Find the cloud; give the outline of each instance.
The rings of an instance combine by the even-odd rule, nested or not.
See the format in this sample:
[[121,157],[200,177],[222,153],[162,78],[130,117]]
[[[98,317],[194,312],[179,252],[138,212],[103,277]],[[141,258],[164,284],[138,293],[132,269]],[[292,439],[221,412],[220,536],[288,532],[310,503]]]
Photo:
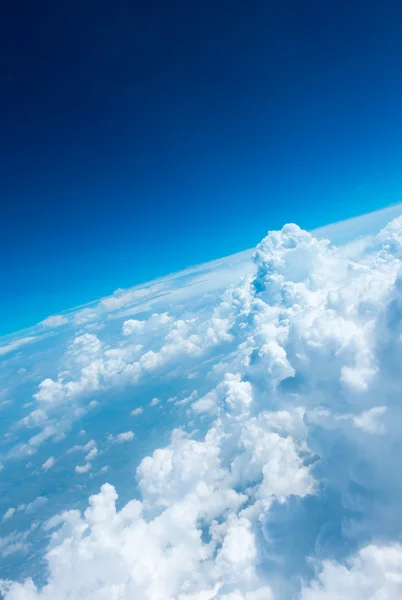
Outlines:
[[89,441],[84,445],[75,445],[69,449],[68,450],[67,452],[68,454],[73,452],[80,451],[88,452],[95,448],[96,448],[96,443],[94,439],[93,439]]
[[386,413],[387,407],[385,406],[380,406],[378,407],[374,407],[368,410],[363,412],[359,415],[353,416],[353,421],[355,426],[369,433],[385,433],[386,431],[385,427],[380,420],[382,416]]
[[91,470],[92,466],[89,462],[84,465],[80,466],[81,465],[76,465],[75,470],[75,472],[79,474],[83,474],[88,472]]
[[21,338],[4,345],[0,345],[0,356],[4,355],[13,351],[31,342],[35,341],[36,338],[32,336],[29,336]]
[[9,519],[13,516],[16,511],[16,509],[11,507],[4,513],[2,520],[4,521]]
[[91,321],[92,321],[96,320],[99,316],[96,310],[89,308],[85,308],[76,312],[73,317],[74,318],[74,322],[78,325],[83,325]]
[[89,472],[91,470],[92,466],[91,462],[97,457],[99,453],[95,440],[91,440],[83,445],[75,445],[67,450],[67,454],[78,452],[84,453],[85,465],[76,465],[75,472],[81,474]]
[[143,408],[141,407],[137,407],[137,408],[132,410],[130,414],[132,415],[130,416],[137,416],[143,413]]
[[142,321],[130,319],[124,322],[123,325],[122,332],[124,336],[130,336],[134,334],[147,333],[157,330],[162,327],[172,322],[172,317],[165,313],[160,314],[154,313],[146,321]]
[[[86,511],[68,510],[51,520],[52,536],[46,558],[48,569],[47,583],[40,589],[31,581],[2,583],[6,600],[51,600],[106,598],[157,600],[325,600],[343,598],[395,600],[401,596],[402,535],[400,461],[402,414],[400,395],[402,379],[402,220],[397,220],[363,243],[339,249],[292,224],[268,235],[255,250],[253,270],[200,312],[200,303],[160,322],[161,312],[146,319],[125,321],[113,340],[82,332],[73,339],[54,378],[41,381],[35,399],[39,413],[31,412],[24,428],[80,408],[97,391],[149,382],[165,374],[167,382],[179,381],[184,389],[174,390],[186,416],[184,423],[172,431],[168,442],[141,460],[136,471],[135,499],[118,504],[117,488],[106,483],[89,499]],[[68,452],[82,452],[87,463],[76,467],[77,474],[88,472],[98,449],[93,439],[88,444],[73,446]],[[115,310],[139,297],[122,292],[106,300],[105,309]],[[188,365],[198,367],[197,390],[188,390]],[[115,443],[133,440],[134,432],[128,431],[107,438]],[[141,345],[132,342],[140,334]]]
[[332,561],[325,561],[318,567],[319,571],[317,578],[303,588],[301,595],[301,600],[336,600],[342,598],[352,598],[356,600],[364,600],[377,598],[387,600],[396,600],[402,596],[402,546],[398,544],[381,546],[377,545],[369,545],[363,548],[355,555],[351,557],[343,564]]
[[122,443],[128,441],[130,441],[134,439],[134,434],[132,431],[129,431],[125,432],[117,434],[116,438],[115,438],[117,442]]
[[29,514],[33,513],[44,506],[48,501],[47,497],[42,496],[38,496],[31,502],[25,505],[19,505],[17,510],[19,511],[23,511],[27,514]]
[[86,461],[90,461],[94,459],[97,455],[98,453],[98,449],[95,447],[88,452],[88,453],[85,458]]
[[2,520],[5,521],[9,520],[16,513],[24,513],[28,515],[33,513],[37,510],[44,506],[48,501],[46,497],[42,496],[39,496],[31,502],[27,504],[20,504],[17,508],[11,507],[4,513]]
[[[111,347],[93,333],[79,333],[75,336],[64,357],[56,380],[46,377],[39,385],[34,397],[36,407],[20,422],[26,427],[43,426],[43,430],[35,436],[35,443],[30,443],[28,448],[13,450],[14,456],[36,448],[52,435],[65,433],[76,419],[80,417],[93,405],[89,402],[85,407],[85,399],[92,393],[124,384],[135,385],[155,371],[162,372],[177,365],[179,358],[192,361],[209,352],[217,346],[232,339],[227,331],[230,327],[234,316],[233,306],[225,299],[218,308],[213,311],[212,317],[205,322],[199,322],[196,318],[173,320],[165,313],[153,314],[147,319],[139,323],[141,331],[148,334],[147,348],[131,341]],[[159,348],[152,349],[153,333],[162,326],[163,331],[159,343]],[[66,403],[71,407],[67,414],[64,409]]]
[[11,405],[12,403],[12,401],[10,400],[3,400],[1,401],[0,402],[0,410],[4,409],[6,407]]
[[[29,531],[21,532],[13,531],[12,533],[6,536],[0,538],[0,555],[3,559],[13,554],[24,554],[29,551],[30,546],[28,541],[27,543],[27,538],[30,532]],[[2,588],[0,582],[0,592],[3,592]],[[26,591],[23,591],[24,596]]]
[[60,315],[55,315],[46,318],[39,324],[43,326],[41,327],[50,328],[56,328],[68,323],[68,319],[64,316]]
[[42,468],[45,470],[47,470],[53,467],[55,463],[55,461],[54,457],[50,457],[42,464]]

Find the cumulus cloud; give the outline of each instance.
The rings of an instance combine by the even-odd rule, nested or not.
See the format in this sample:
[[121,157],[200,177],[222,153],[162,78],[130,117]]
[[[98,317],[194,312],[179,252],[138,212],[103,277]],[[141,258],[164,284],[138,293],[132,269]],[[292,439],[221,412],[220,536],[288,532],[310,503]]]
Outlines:
[[[54,435],[65,433],[76,419],[81,417],[85,411],[93,407],[91,402],[85,405],[85,401],[91,393],[107,390],[120,385],[136,385],[154,372],[175,368],[180,360],[194,361],[207,354],[217,347],[233,340],[229,331],[233,324],[236,314],[236,308],[232,302],[234,292],[230,292],[213,311],[211,317],[204,321],[193,317],[186,319],[174,319],[166,313],[153,313],[147,319],[140,321],[130,319],[123,324],[123,341],[115,346],[109,346],[95,334],[81,331],[76,334],[63,358],[61,367],[56,378],[47,377],[41,381],[34,396],[36,407],[20,421],[21,425],[28,427],[42,427],[42,431],[35,436],[35,443],[29,443],[26,447],[13,449],[13,455],[32,453],[45,440]],[[141,334],[141,344],[136,343],[137,337],[134,332]],[[155,348],[154,338],[156,330],[158,343]],[[66,405],[70,407],[68,413],[64,410]]]
[[131,431],[126,431],[128,432],[124,432],[117,434],[117,436],[115,438],[118,443],[122,443],[128,441],[130,441],[134,439],[134,433]]
[[[195,426],[175,427],[167,444],[142,459],[135,474],[140,495],[120,506],[116,488],[106,482],[97,494],[90,496],[86,511],[67,510],[47,525],[54,528],[47,556],[48,580],[41,589],[32,581],[2,583],[5,600],[51,600],[107,598],[157,600],[333,600],[341,598],[397,600],[402,594],[402,537],[400,460],[402,413],[400,405],[402,338],[402,219],[384,228],[377,236],[351,247],[337,248],[292,224],[269,234],[254,251],[254,270],[225,292],[207,314],[186,313],[182,319],[156,313],[141,321],[130,319],[122,324],[122,342],[111,345],[94,334],[80,334],[73,340],[57,378],[43,380],[34,399],[47,416],[66,403],[70,410],[78,397],[89,398],[95,390],[136,383],[162,369],[182,370],[187,361],[203,362],[202,391],[183,389],[178,401]],[[86,464],[76,467],[77,474],[88,472],[97,449],[94,440],[69,450],[84,452]],[[116,310],[134,299],[121,292],[105,300],[104,309]],[[113,444],[133,440],[133,431],[108,436]],[[43,420],[41,414],[31,413],[24,427]]]
[[301,600],[336,600],[342,598],[353,598],[353,600],[381,599],[388,600],[396,600],[402,596],[402,546],[398,544],[392,545],[369,545],[363,548],[355,555],[347,559],[343,565],[332,561],[326,561],[320,566],[317,578],[303,588],[301,595]]
[[137,407],[137,408],[132,410],[131,412],[131,416],[137,416],[143,413],[143,408],[141,407]]
[[123,325],[122,332],[124,336],[130,336],[134,334],[145,333],[151,332],[156,330],[165,325],[167,325],[172,322],[172,317],[165,313],[159,314],[154,312],[146,321],[142,321],[130,319],[124,322]]

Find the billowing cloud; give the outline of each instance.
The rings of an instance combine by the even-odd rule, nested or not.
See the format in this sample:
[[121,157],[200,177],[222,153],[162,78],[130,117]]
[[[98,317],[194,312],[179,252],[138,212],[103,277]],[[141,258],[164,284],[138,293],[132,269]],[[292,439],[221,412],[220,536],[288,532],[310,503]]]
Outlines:
[[353,600],[381,599],[386,600],[396,600],[402,596],[402,546],[398,544],[388,545],[369,545],[363,548],[355,555],[347,559],[343,565],[332,561],[325,561],[319,568],[319,572],[316,579],[302,589],[301,600],[337,600],[341,598],[353,598]]
[[[46,556],[48,571],[47,583],[41,587],[31,580],[2,583],[5,600],[93,600],[100,598],[157,600],[336,600],[340,598],[397,600],[402,595],[402,536],[400,459],[402,414],[400,392],[402,381],[402,219],[395,219],[376,236],[339,248],[291,224],[267,236],[255,250],[252,270],[208,305],[181,306],[179,315],[174,308],[123,321],[107,340],[101,333],[76,332],[55,373],[43,379],[35,393],[35,408],[19,422],[19,429],[38,428],[36,448],[55,434],[62,415],[70,425],[83,415],[95,392],[141,388],[161,379],[160,390],[144,395],[147,405],[154,394],[163,400],[154,415],[170,408],[185,416],[163,443],[139,461],[131,501],[118,502],[118,487],[104,482],[97,493],[90,495],[86,511],[66,510],[46,524],[52,536]],[[86,474],[99,453],[94,439],[87,443],[71,445],[65,456],[81,451],[82,460],[75,468],[76,474]],[[104,301],[104,310],[116,311],[142,295],[139,290],[118,293]],[[138,444],[116,445],[134,439],[133,431],[108,436],[108,450],[122,454]],[[178,380],[182,388],[171,393],[163,388]],[[141,414],[137,398],[131,415]],[[197,390],[188,375],[196,373]],[[24,546],[26,539],[15,537]],[[105,482],[109,472],[102,470]]]

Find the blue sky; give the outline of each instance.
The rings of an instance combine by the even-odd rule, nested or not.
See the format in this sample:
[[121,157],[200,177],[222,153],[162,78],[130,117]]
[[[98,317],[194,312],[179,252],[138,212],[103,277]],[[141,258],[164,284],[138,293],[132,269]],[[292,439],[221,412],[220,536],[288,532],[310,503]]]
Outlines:
[[136,283],[253,246],[269,230],[292,220],[309,229],[401,201],[402,43],[400,32],[402,5],[398,0],[376,3],[336,1],[234,2],[121,2],[116,6],[101,2],[29,3],[24,0],[7,5],[1,22],[2,82],[0,109],[5,119],[0,144],[1,235],[3,252],[0,334],[26,327],[51,314]]

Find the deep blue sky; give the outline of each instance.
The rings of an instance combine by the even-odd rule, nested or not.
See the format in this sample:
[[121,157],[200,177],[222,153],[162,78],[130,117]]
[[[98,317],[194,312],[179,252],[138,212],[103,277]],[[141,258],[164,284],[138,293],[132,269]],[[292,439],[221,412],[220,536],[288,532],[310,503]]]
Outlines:
[[221,1],[157,0],[104,2],[99,0],[40,1],[10,0],[0,16],[1,84],[0,186],[2,255],[0,313],[0,334],[25,327],[51,314],[133,284],[252,246],[269,230],[291,220],[309,228],[375,209],[402,199],[402,1],[333,0]]

